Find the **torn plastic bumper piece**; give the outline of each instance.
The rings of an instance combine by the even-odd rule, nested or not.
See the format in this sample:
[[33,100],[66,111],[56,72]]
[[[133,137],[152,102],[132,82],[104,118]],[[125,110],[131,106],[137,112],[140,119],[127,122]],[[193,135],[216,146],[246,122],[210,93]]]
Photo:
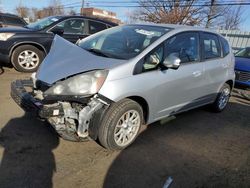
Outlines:
[[25,87],[29,87],[31,88],[33,87],[33,83],[32,80],[17,80],[11,83],[11,96],[16,103],[27,112],[33,112],[37,113],[38,111],[42,109],[43,105],[40,101],[34,98],[31,94],[26,91]]
[[33,113],[37,115],[41,118],[44,119],[53,116],[63,116],[64,114],[63,109],[61,104],[59,104],[52,106],[48,107],[43,105],[42,101],[39,100],[33,97],[31,93],[30,93],[24,88],[31,88],[33,87],[33,83],[32,80],[15,80],[17,81],[11,83],[11,96],[13,99],[24,111]]

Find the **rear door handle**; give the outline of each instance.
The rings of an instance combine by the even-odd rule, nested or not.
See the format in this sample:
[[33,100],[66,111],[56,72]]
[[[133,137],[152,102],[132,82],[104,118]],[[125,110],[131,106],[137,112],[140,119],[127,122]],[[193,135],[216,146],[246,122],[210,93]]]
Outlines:
[[201,76],[201,71],[195,71],[192,73],[194,77],[198,77]]

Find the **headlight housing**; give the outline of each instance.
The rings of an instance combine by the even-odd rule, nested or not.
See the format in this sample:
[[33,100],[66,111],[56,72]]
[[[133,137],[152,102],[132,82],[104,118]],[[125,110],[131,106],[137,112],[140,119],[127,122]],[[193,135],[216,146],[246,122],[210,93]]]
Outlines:
[[46,91],[44,94],[47,95],[89,95],[94,94],[98,92],[102,86],[108,74],[108,70],[95,70],[97,71],[93,71],[77,75],[67,79],[65,81],[61,81],[57,83]]
[[15,34],[13,33],[0,33],[0,41],[6,41],[7,40]]

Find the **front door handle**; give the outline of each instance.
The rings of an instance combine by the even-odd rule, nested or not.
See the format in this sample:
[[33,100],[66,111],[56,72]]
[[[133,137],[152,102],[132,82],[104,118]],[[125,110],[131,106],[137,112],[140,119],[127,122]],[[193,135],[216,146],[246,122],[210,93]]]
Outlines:
[[195,71],[192,73],[194,77],[198,77],[201,76],[201,71]]

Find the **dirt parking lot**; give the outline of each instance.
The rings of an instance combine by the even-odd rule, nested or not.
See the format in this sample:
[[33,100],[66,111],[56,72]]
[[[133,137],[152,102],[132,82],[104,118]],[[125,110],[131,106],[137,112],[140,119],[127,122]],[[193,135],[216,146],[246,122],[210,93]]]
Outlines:
[[23,112],[12,100],[9,95],[11,81],[20,78],[29,77],[29,74],[21,74],[10,68],[5,68],[0,77],[0,157],[1,161],[0,168],[0,187],[25,188],[76,187],[93,188],[127,187],[131,188],[136,187],[163,187],[164,183],[170,175],[174,180],[170,188],[181,187],[235,187],[239,188],[250,187],[250,101],[243,99],[235,92],[226,110],[219,114],[212,113],[203,108],[195,110],[179,115],[173,120],[167,123],[159,122],[147,126],[132,146],[121,152],[112,152],[106,150],[93,141],[81,143],[76,143],[63,140],[56,135],[47,123],[38,120]]

